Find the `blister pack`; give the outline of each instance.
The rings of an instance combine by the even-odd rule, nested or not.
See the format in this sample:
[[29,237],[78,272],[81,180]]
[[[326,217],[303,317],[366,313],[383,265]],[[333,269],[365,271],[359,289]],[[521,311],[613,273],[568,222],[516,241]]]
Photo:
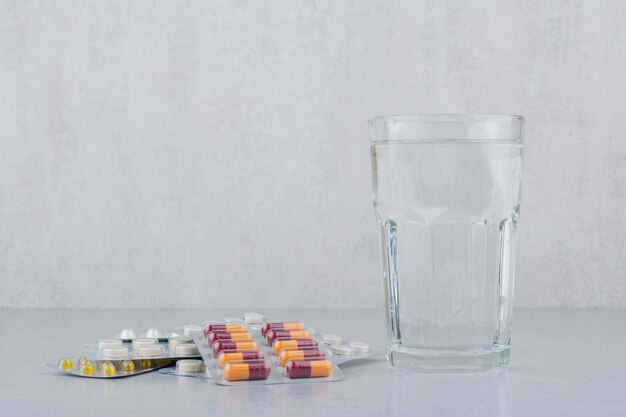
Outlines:
[[189,333],[197,346],[204,361],[204,367],[190,363],[188,367],[179,361],[180,367],[194,370],[186,371],[176,368],[161,369],[161,373],[184,376],[193,376],[203,378],[211,378],[219,385],[276,384],[337,381],[343,379],[343,374],[337,365],[347,361],[366,357],[370,347],[364,343],[342,341],[339,336],[318,334],[299,320],[273,320],[256,313],[246,313],[244,320],[230,318],[223,321],[210,321],[201,326],[195,326]]
[[107,360],[114,361],[152,359],[200,358],[200,354],[192,338],[187,336],[172,336],[162,341],[158,338],[135,338],[128,341],[121,339],[102,339],[95,343],[85,344],[81,346],[82,350],[89,359],[101,361]]
[[75,362],[65,358],[61,359],[57,364],[48,364],[48,366],[61,372],[77,376],[91,378],[119,378],[137,375],[170,366],[176,361],[173,359],[151,359],[112,361],[104,360],[93,360],[83,355]]

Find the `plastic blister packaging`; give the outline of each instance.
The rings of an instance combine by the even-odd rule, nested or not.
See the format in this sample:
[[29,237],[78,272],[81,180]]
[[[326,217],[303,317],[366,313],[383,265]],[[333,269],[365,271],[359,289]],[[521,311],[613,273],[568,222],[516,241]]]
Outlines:
[[366,358],[370,356],[370,348],[368,343],[345,340],[341,340],[343,342],[330,345],[324,344],[328,355],[334,363],[341,364],[350,361]]
[[207,379],[211,379],[211,376],[206,368],[204,361],[200,359],[181,359],[176,362],[176,366],[172,367],[164,368],[159,370],[160,373],[168,375],[189,377],[196,378]]
[[133,329],[127,328],[122,329],[119,333],[115,335],[112,339],[122,340],[122,342],[130,342],[135,339],[140,338],[152,338],[156,339],[160,342],[166,342],[168,338],[172,336],[171,334],[163,334],[159,328],[155,327],[149,327],[146,331],[138,334]]
[[138,360],[130,360],[128,359],[120,361],[98,360],[93,360],[83,355],[75,362],[66,358],[62,359],[56,364],[48,364],[49,367],[56,369],[64,373],[82,377],[108,379],[125,377],[137,375],[155,370],[172,365],[176,361],[173,359],[162,359],[152,360],[148,359]]
[[162,341],[156,338],[136,338],[127,343],[122,340],[108,339],[101,340],[96,343],[85,344],[80,347],[87,357],[92,360],[101,360],[116,361],[131,360],[154,359],[198,358],[200,358],[200,354],[191,337],[175,336]]
[[[337,381],[343,379],[343,374],[337,365],[353,359],[367,356],[367,352],[357,353],[338,349],[337,353],[332,350],[333,346],[348,343],[338,336],[324,337],[298,320],[274,320],[264,317],[262,322],[252,324],[245,322],[210,321],[204,324],[201,331],[192,332],[192,336],[205,363],[206,377],[212,377],[217,384],[226,385],[304,383]],[[188,376],[180,372],[169,370],[161,370],[162,373],[178,374]],[[258,321],[259,315],[253,315],[253,321]]]
[[[274,384],[337,381],[343,378],[341,370],[330,360],[325,351],[319,348],[319,343],[312,338],[294,338],[290,336],[275,339],[271,339],[271,344],[267,344],[267,338],[260,335],[251,347],[243,342],[230,342],[235,344],[239,347],[235,349],[220,349],[226,344],[221,341],[215,342],[212,346],[204,345],[199,347],[205,361],[208,371],[218,385]],[[284,362],[280,363],[280,356],[281,352],[290,352],[283,355]],[[304,353],[297,351],[299,347],[308,350]],[[306,336],[299,333],[295,335]]]

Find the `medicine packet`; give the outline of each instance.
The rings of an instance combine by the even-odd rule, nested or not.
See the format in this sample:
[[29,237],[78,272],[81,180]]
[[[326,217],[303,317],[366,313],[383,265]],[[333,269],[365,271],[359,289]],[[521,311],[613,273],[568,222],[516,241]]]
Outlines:
[[204,368],[197,364],[181,364],[186,370],[175,368],[160,369],[161,373],[173,375],[211,378],[219,385],[275,384],[323,382],[340,381],[344,376],[338,365],[347,361],[368,357],[369,346],[364,343],[344,341],[338,336],[318,334],[299,320],[273,320],[256,313],[246,313],[244,320],[233,318],[229,318],[222,321],[210,321],[201,326],[185,326],[196,344],[204,362]]
[[75,363],[67,358],[63,358],[56,364],[48,364],[47,366],[51,368],[56,369],[64,373],[82,377],[106,379],[126,377],[137,375],[170,366],[176,361],[173,359],[152,359],[113,361],[103,360],[92,360],[85,356],[81,356]]
[[126,360],[159,359],[200,358],[200,354],[197,347],[191,337],[183,336],[172,336],[164,341],[160,341],[156,338],[135,338],[128,342],[121,339],[102,339],[95,343],[83,344],[81,348],[83,352],[89,359],[97,360],[121,361]]

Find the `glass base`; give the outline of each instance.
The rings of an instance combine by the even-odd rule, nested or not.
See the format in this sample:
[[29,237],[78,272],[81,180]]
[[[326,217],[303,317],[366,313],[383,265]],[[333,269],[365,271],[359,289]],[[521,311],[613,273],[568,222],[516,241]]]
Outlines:
[[413,370],[427,372],[469,372],[482,371],[505,366],[509,363],[510,357],[510,347],[507,346],[496,350],[477,352],[443,352],[430,350],[399,348],[389,350],[388,357],[388,361],[392,368],[402,370]]

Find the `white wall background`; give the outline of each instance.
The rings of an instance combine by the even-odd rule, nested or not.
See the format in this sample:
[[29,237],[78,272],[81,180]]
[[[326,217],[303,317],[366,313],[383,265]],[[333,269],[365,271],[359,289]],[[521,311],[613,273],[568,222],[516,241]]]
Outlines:
[[377,232],[370,199],[370,168],[366,120],[371,115],[428,112],[495,112],[524,114],[527,118],[524,187],[516,297],[516,306],[626,307],[626,3],[619,1],[319,1],[297,0],[265,1],[14,1],[0,0],[0,307],[381,307],[382,291],[376,240]]

